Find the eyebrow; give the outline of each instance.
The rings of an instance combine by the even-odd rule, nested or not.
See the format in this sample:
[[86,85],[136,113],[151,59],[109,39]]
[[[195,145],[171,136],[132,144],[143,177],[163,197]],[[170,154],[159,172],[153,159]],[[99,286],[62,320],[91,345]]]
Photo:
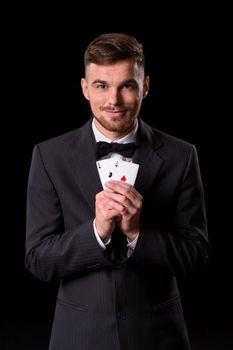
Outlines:
[[92,85],[99,84],[107,84],[107,82],[103,80],[101,80],[97,79],[93,81],[92,84]]
[[[134,79],[129,79],[124,81],[119,85],[120,87],[126,84],[137,84],[136,80]],[[108,85],[107,81],[102,80],[98,79],[94,80],[92,83],[92,85],[99,84],[103,84]]]

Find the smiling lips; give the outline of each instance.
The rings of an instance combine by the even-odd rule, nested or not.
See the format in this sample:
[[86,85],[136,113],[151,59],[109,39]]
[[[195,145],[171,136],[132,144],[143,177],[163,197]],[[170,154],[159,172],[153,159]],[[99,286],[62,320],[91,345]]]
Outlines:
[[104,109],[105,112],[110,116],[114,117],[123,116],[126,112],[126,110],[122,110],[108,109]]

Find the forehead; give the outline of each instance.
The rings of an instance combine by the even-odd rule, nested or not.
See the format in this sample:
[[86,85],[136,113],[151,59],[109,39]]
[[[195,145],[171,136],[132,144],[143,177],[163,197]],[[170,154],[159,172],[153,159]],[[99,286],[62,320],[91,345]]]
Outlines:
[[117,80],[135,79],[136,80],[144,77],[144,71],[142,67],[138,67],[138,65],[132,61],[130,60],[127,60],[118,62],[112,64],[103,65],[92,63],[89,64],[86,69],[86,77],[87,79],[108,81]]

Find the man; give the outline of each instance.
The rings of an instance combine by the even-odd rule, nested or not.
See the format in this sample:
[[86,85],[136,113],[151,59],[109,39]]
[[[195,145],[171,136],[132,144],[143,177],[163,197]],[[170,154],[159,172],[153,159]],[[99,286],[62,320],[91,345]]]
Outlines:
[[[205,265],[208,251],[207,228],[202,186],[196,150],[194,146],[152,128],[139,118],[141,104],[149,89],[149,79],[144,72],[144,57],[142,45],[133,37],[118,32],[99,36],[88,45],[85,54],[85,77],[81,81],[83,94],[90,104],[92,117],[83,127],[39,144],[34,148],[28,186],[26,253],[26,267],[41,280],[60,279],[60,284],[49,350],[167,350],[181,350],[190,349],[176,278],[182,278]],[[140,165],[134,186],[122,181],[107,181],[103,191],[96,163],[96,153],[100,160],[112,157]],[[116,143],[132,153],[119,156]],[[100,154],[100,149],[106,149],[106,144],[111,148]]]

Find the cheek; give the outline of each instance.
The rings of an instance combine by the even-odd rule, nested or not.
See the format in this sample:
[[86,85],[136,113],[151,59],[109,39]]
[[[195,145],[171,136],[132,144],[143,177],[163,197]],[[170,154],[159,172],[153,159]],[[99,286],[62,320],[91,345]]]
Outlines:
[[134,109],[138,109],[140,107],[142,100],[142,95],[139,93],[135,94],[131,99],[131,103]]
[[100,105],[104,103],[105,99],[105,97],[103,93],[94,93],[94,94],[90,92],[89,93],[89,97],[92,104],[98,106],[96,105]]
[[131,108],[135,108],[133,107],[138,103],[137,100],[137,96],[138,95],[134,94],[127,92],[126,92],[121,95],[121,101],[126,105],[131,106]]
[[124,94],[124,99],[127,101],[132,102],[130,103],[137,105],[135,104],[140,104],[141,101],[143,96],[143,90],[141,89],[137,89],[139,90],[129,91]]
[[142,102],[142,98],[141,97],[137,99],[134,101],[134,103],[132,107],[132,112],[136,114],[140,111],[141,106]]
[[98,98],[94,97],[96,98],[90,98],[89,102],[92,110],[99,110],[100,108],[103,104],[103,100],[102,98]]

